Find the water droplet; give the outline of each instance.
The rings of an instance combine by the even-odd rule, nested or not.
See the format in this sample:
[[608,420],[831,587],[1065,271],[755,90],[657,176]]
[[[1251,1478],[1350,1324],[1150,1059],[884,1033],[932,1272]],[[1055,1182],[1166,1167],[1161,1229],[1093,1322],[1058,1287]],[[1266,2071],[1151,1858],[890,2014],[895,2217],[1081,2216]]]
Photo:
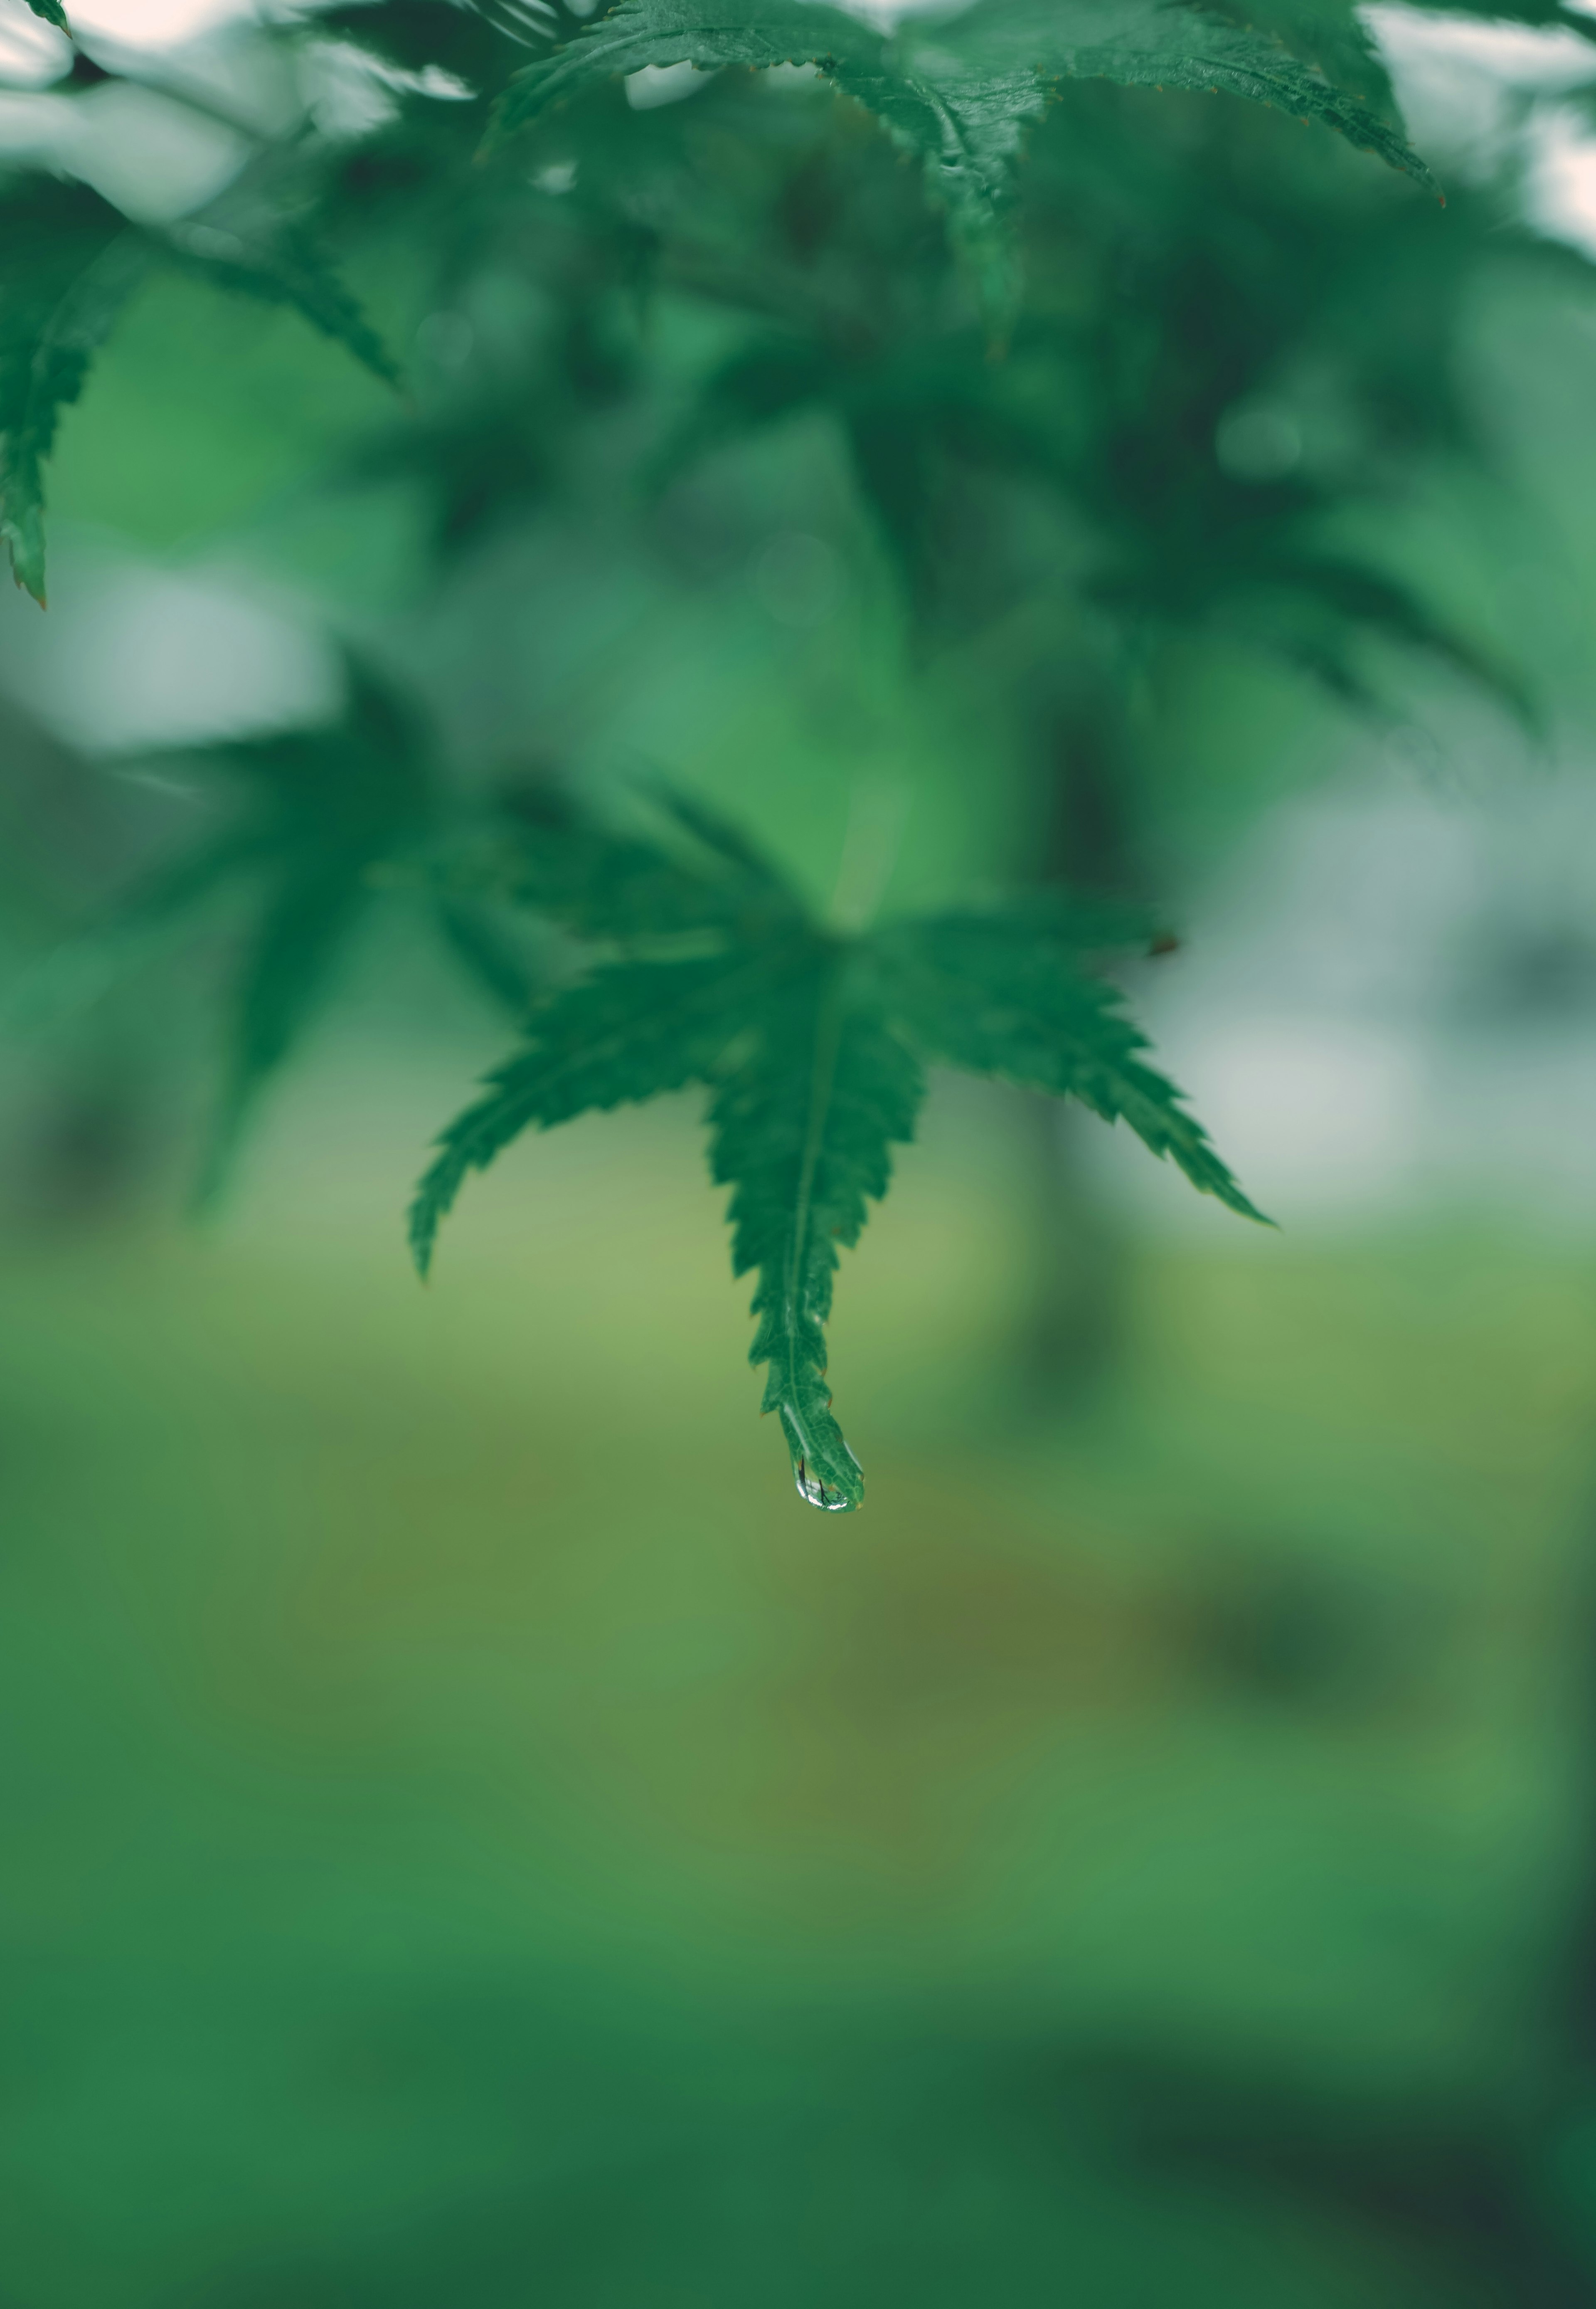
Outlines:
[[800,1496],[809,1504],[826,1512],[843,1512],[851,1510],[855,1503],[841,1489],[809,1471],[805,1461],[800,1458],[794,1462],[795,1483]]

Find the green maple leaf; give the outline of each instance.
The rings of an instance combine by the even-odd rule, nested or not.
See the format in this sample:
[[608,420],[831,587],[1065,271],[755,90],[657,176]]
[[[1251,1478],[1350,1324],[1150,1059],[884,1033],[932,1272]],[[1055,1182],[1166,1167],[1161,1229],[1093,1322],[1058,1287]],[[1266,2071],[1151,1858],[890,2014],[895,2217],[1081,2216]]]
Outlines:
[[1354,662],[1350,644],[1355,636],[1365,635],[1406,651],[1423,653],[1489,694],[1535,739],[1545,736],[1545,719],[1538,700],[1517,669],[1505,658],[1431,609],[1409,586],[1348,555],[1287,550],[1258,567],[1252,590],[1249,623],[1281,653],[1296,662],[1351,705],[1380,713],[1383,701]]
[[487,1078],[487,1094],[465,1111],[440,1137],[438,1154],[421,1184],[410,1212],[410,1241],[419,1270],[428,1272],[437,1231],[470,1171],[485,1169],[527,1127],[549,1128],[583,1112],[640,1102],[707,1077],[740,1027],[742,1011],[734,972],[722,957],[651,962],[618,962],[547,997],[527,1022],[528,1048]]
[[622,0],[614,10],[513,78],[497,109],[497,134],[513,134],[594,79],[686,62],[702,70],[807,63],[880,118],[896,142],[920,160],[980,284],[989,315],[1000,323],[1012,313],[1018,291],[1011,236],[1003,226],[1025,138],[1057,85],[1065,79],[1103,78],[1124,83],[1228,92],[1321,121],[1428,183],[1428,170],[1390,123],[1272,35],[1169,0],[983,0],[954,16],[910,17],[887,33],[820,0]]
[[225,221],[195,221],[176,226],[159,238],[158,245],[167,258],[213,287],[295,310],[316,330],[343,346],[385,383],[399,383],[400,368],[308,226],[303,221],[268,214],[229,229]]
[[750,1360],[768,1367],[763,1408],[781,1416],[800,1495],[828,1511],[851,1510],[863,1502],[863,1474],[830,1406],[825,1334],[840,1247],[855,1244],[867,1221],[868,1201],[888,1191],[892,1145],[910,1139],[925,1085],[920,1068],[867,995],[848,947],[815,940],[769,985],[756,1013],[754,1047],[718,1088],[710,1111],[712,1175],[732,1188],[733,1272],[758,1275],[752,1310],[759,1319]]
[[273,219],[238,233],[195,221],[161,232],[133,226],[99,195],[82,186],[34,175],[23,179],[0,203],[0,525],[16,579],[42,605],[46,599],[43,474],[64,410],[77,401],[94,357],[129,300],[160,262],[177,265],[219,288],[290,307],[388,381],[397,381],[396,367],[308,231],[299,224]]
[[636,947],[674,936],[703,934],[746,943],[789,930],[805,920],[799,901],[739,832],[702,804],[662,784],[642,789],[660,820],[660,835],[618,831],[582,809],[557,786],[545,784],[512,791],[506,800],[515,835],[497,859],[494,879],[504,895],[546,915],[579,938]]
[[253,894],[253,915],[234,981],[226,1075],[203,1172],[202,1198],[220,1185],[238,1135],[262,1089],[298,1042],[327,993],[387,867],[418,847],[432,816],[434,775],[429,735],[408,706],[374,670],[351,657],[346,663],[348,702],[341,719],[327,725],[206,745],[161,758],[221,774],[235,788],[238,805],[222,831],[153,876],[134,894],[101,936],[117,938],[184,919],[239,886]]
[[[964,1069],[1079,1100],[1107,1122],[1124,1121],[1156,1155],[1172,1160],[1198,1190],[1213,1195],[1239,1215],[1264,1223],[1167,1078],[1144,1061],[1148,1041],[1126,1014],[1118,990],[1081,968],[1083,934],[1064,919],[1052,925],[1026,910],[946,915],[882,932],[876,943],[885,982],[884,1000],[925,1052]],[[1099,933],[1088,926],[1083,938],[1094,943]]]
[[[585,941],[620,950],[620,956],[579,983],[546,995],[528,1021],[529,1048],[488,1079],[487,1094],[449,1127],[411,1209],[410,1237],[418,1265],[427,1271],[437,1230],[470,1170],[483,1168],[526,1127],[548,1127],[585,1111],[633,1102],[710,1077],[723,1051],[741,1030],[755,982],[766,970],[766,956],[807,935],[801,908],[767,866],[712,815],[676,794],[659,796],[669,827],[686,838],[682,844],[615,831],[577,809],[559,790],[543,786],[509,797],[516,824],[492,875],[493,888]],[[709,945],[708,954],[673,951],[684,939]]]
[[45,589],[43,467],[54,444],[61,411],[77,400],[93,355],[150,265],[149,250],[116,212],[86,187],[33,177],[0,207],[0,525],[17,582],[43,604]]
[[1372,106],[1389,121],[1397,117],[1389,77],[1374,41],[1354,0],[1205,0],[1215,13],[1247,28],[1263,30],[1280,39],[1301,62],[1317,69],[1333,86]]
[[712,1175],[729,1189],[734,1273],[755,1273],[753,1362],[767,1369],[763,1407],[781,1418],[800,1495],[831,1512],[860,1506],[865,1479],[831,1407],[825,1333],[841,1249],[853,1244],[890,1182],[893,1147],[912,1137],[928,1059],[1076,1096],[1108,1120],[1121,1120],[1198,1186],[1247,1217],[1259,1217],[1168,1081],[1142,1055],[1148,1047],[1111,988],[1082,968],[1082,952],[1126,938],[1134,920],[1123,910],[1024,901],[999,912],[945,916],[845,939],[809,920],[786,886],[729,830],[679,798],[671,806],[675,826],[697,846],[613,832],[572,811],[524,835],[502,885],[611,955],[533,1007],[522,1047],[443,1135],[410,1212],[411,1247],[425,1274],[441,1223],[470,1172],[485,1168],[524,1130],[698,1084],[708,1088]]

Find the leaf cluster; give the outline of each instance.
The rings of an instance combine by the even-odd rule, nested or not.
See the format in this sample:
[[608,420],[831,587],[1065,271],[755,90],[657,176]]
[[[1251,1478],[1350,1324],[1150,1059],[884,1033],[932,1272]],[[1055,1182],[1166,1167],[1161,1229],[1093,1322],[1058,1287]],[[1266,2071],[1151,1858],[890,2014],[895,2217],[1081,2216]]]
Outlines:
[[[195,751],[183,766],[219,775],[237,799],[223,827],[153,876],[118,911],[120,930],[183,920],[236,887],[253,894],[234,983],[230,1065],[202,1183],[213,1190],[251,1103],[315,1014],[358,924],[381,889],[397,881],[424,889],[455,957],[520,1016],[521,1046],[442,1135],[410,1212],[410,1244],[423,1275],[462,1185],[526,1131],[691,1087],[706,1092],[712,1176],[729,1189],[734,1272],[755,1276],[754,1362],[767,1368],[763,1409],[779,1414],[801,1495],[828,1511],[858,1508],[864,1479],[830,1406],[825,1334],[840,1250],[853,1245],[890,1181],[893,1147],[911,1138],[931,1062],[1080,1100],[1244,1216],[1258,1217],[1169,1080],[1147,1061],[1145,1042],[1099,965],[1113,951],[1147,946],[1151,926],[1136,910],[1047,894],[896,922],[849,937],[821,922],[739,830],[695,800],[660,783],[633,796],[628,825],[546,780],[512,785],[487,813],[450,810],[427,724],[384,678],[353,659],[347,710],[337,722]],[[499,921],[506,911],[561,935],[563,966],[538,976],[522,968]]]
[[[88,186],[28,170],[0,181],[0,517],[19,580],[44,601],[43,473],[59,421],[130,298],[162,270],[288,307],[404,392],[387,424],[342,449],[323,479],[337,490],[401,489],[423,506],[434,600],[505,535],[557,525],[669,565],[683,509],[748,446],[804,423],[825,429],[895,576],[917,662],[978,662],[1004,714],[1039,731],[1052,816],[1100,832],[1038,844],[1030,890],[848,934],[814,913],[743,834],[672,788],[607,815],[555,777],[521,783],[487,808],[462,795],[427,720],[357,653],[340,722],[203,749],[229,800],[223,826],[133,894],[123,924],[175,924],[232,895],[248,915],[231,994],[230,1055],[204,1174],[214,1186],[255,1096],[313,1019],[380,892],[417,889],[445,947],[522,1026],[517,1050],[443,1136],[410,1216],[420,1266],[463,1182],[525,1130],[683,1089],[704,1097],[712,1176],[729,1191],[735,1271],[754,1276],[755,1346],[805,1498],[832,1511],[858,1506],[863,1479],[830,1406],[825,1334],[839,1259],[884,1192],[936,1062],[1080,1101],[1243,1215],[1257,1217],[1102,975],[1106,957],[1147,944],[1152,919],[1110,902],[1144,881],[1134,701],[1171,636],[1228,634],[1287,662],[1345,701],[1379,710],[1378,646],[1428,654],[1532,722],[1535,701],[1502,653],[1369,550],[1357,523],[1441,460],[1489,479],[1489,457],[1456,376],[1471,285],[1486,261],[1538,261],[1482,195],[1438,208],[1357,10],[1340,0],[988,0],[884,27],[817,0],[626,0],[595,16],[552,0],[368,0],[294,15],[257,36],[294,70],[335,56],[372,97],[363,126],[258,125],[237,181],[201,212],[164,226],[126,217]],[[418,328],[398,360],[347,282],[399,266]],[[1294,415],[1311,402],[1334,418],[1309,454]],[[647,100],[660,73],[686,73],[691,101]],[[68,98],[106,75],[79,52]],[[1277,114],[1337,132],[1302,139]]]
[[[376,5],[334,10],[313,26],[317,40],[340,32],[383,65],[437,116],[436,88],[462,95],[468,116],[491,102],[494,137],[503,141],[585,83],[650,65],[686,63],[706,69],[813,61],[924,160],[961,246],[972,254],[992,313],[1008,315],[1017,292],[1010,242],[1002,224],[1024,136],[1058,80],[1083,75],[1183,87],[1216,86],[1320,117],[1404,166],[1422,167],[1380,117],[1296,61],[1272,36],[1227,24],[1187,5],[1153,7],[1147,0],[983,0],[952,22],[890,37],[815,0],[627,0],[592,26],[544,0],[533,10],[485,10],[478,20],[441,0],[376,0]],[[307,215],[319,198],[290,140],[277,148],[266,138],[248,186],[203,218],[166,233],[126,224],[94,196],[24,179],[5,206],[5,264],[0,267],[0,516],[19,580],[43,599],[42,474],[60,410],[77,397],[90,358],[142,273],[161,258],[198,270],[220,287],[289,302],[384,374],[391,362],[331,268]],[[555,56],[512,70],[519,35],[567,34]],[[467,117],[440,141],[456,169],[481,121]],[[53,4],[35,12],[65,30],[68,19]]]
[[411,1245],[425,1274],[439,1226],[470,1171],[483,1169],[524,1130],[696,1085],[707,1091],[712,1175],[730,1190],[734,1272],[755,1275],[754,1362],[767,1368],[763,1410],[780,1414],[801,1495],[828,1511],[858,1508],[864,1477],[831,1409],[825,1337],[840,1248],[852,1246],[890,1181],[893,1147],[911,1138],[931,1060],[1079,1100],[1108,1122],[1121,1120],[1200,1189],[1251,1218],[1255,1213],[1167,1079],[1145,1061],[1145,1043],[1111,986],[1085,965],[1108,941],[1126,942],[1127,916],[1058,900],[937,915],[846,938],[814,920],[779,876],[729,826],[682,795],[659,791],[660,835],[611,833],[574,810],[543,817],[501,865],[507,889],[576,936],[595,957],[575,982],[543,994],[526,1018],[523,1046],[444,1135],[411,1211]]

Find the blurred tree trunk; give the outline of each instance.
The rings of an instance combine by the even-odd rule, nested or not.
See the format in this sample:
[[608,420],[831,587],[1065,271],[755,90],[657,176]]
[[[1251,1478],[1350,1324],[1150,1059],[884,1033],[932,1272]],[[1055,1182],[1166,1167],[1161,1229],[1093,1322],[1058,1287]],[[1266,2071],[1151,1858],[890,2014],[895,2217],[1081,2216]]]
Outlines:
[[[1099,1125],[1077,1105],[1037,1093],[1021,1093],[1020,1128],[1031,1184],[1027,1294],[1015,1340],[1021,1397],[1026,1409],[1040,1416],[1078,1405],[1108,1375],[1120,1346],[1129,1249],[1118,1221],[1091,1181],[1084,1132]],[[1066,692],[1055,691],[1038,715],[1036,836],[1026,866],[1027,878],[1095,895],[1133,896],[1143,886],[1135,833],[1136,802],[1133,760],[1123,702],[1108,679],[1089,677]]]
[[[7,696],[0,693],[0,937],[7,992],[94,920],[135,864],[157,847],[171,808],[156,794],[109,780]],[[108,1023],[103,998],[82,1013],[44,1020],[11,1051],[10,1114],[0,1148],[0,1209],[22,1232],[66,1230],[121,1215],[147,1171],[151,1142],[151,1095],[146,1070],[127,1051],[126,1020]]]
[[1124,1233],[1091,1179],[1082,1124],[1091,1120],[1040,1093],[1021,1093],[1018,1122],[1030,1178],[1030,1215],[1025,1232],[1027,1281],[1016,1347],[1024,1400],[1038,1414],[1059,1410],[1084,1397],[1111,1368],[1118,1349],[1127,1263]]

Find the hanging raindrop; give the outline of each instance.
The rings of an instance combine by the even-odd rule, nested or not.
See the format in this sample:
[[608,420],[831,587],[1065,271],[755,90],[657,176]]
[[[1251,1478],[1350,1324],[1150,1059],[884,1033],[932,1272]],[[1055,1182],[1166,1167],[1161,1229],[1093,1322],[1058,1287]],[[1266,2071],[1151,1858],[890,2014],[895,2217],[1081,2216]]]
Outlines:
[[856,1503],[840,1487],[827,1484],[823,1478],[809,1472],[806,1461],[801,1457],[794,1462],[795,1483],[800,1496],[809,1504],[826,1512],[844,1512],[852,1510]]

